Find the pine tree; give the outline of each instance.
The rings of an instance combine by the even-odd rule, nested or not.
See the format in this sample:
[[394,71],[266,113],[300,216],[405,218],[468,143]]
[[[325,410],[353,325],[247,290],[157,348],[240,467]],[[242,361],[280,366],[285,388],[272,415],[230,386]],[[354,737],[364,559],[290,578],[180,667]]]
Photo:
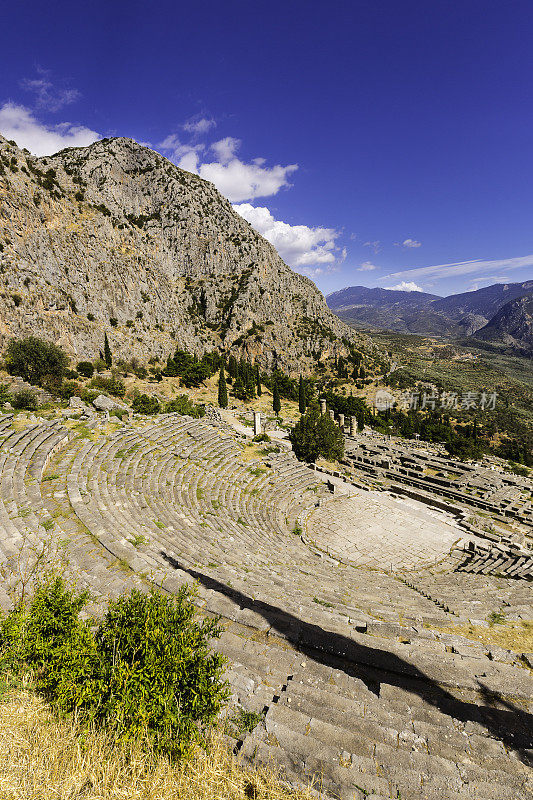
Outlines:
[[223,362],[220,367],[219,379],[218,384],[218,404],[220,408],[227,408],[228,404],[228,394],[226,381],[225,377],[224,366]]
[[300,374],[299,383],[299,411],[302,415],[306,410],[306,403],[305,390],[303,378]]
[[365,370],[363,366],[361,366],[359,372],[359,377],[363,380],[365,379],[366,375],[366,374]]
[[104,347],[104,359],[108,368],[110,368],[112,364],[112,356],[110,347],[107,335],[105,332]]
[[277,382],[273,382],[273,409],[276,414],[280,414],[281,406],[279,392]]
[[357,365],[355,365],[352,372],[352,379],[356,381],[359,375],[359,371]]
[[262,391],[259,366],[257,364],[256,371],[256,376],[257,396],[260,397],[262,393]]

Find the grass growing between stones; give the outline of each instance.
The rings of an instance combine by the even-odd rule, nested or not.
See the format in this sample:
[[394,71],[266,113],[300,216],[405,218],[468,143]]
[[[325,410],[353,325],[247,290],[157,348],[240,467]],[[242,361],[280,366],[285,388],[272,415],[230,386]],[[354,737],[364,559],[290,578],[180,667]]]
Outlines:
[[487,646],[494,645],[520,654],[533,652],[533,621],[523,621],[511,621],[495,622],[487,627],[468,623],[438,629],[444,632],[458,634],[470,639],[474,639]]
[[0,697],[0,797],[4,800],[57,800],[61,798],[82,798],[86,800],[243,800],[250,797],[259,800],[311,800],[311,790],[296,792],[282,786],[274,772],[243,768],[232,755],[218,733],[212,733],[207,751],[197,747],[188,760],[179,764],[171,764],[168,759],[147,751],[135,743],[115,744],[104,732],[80,732],[74,723],[57,718],[44,701],[29,690],[15,690]]

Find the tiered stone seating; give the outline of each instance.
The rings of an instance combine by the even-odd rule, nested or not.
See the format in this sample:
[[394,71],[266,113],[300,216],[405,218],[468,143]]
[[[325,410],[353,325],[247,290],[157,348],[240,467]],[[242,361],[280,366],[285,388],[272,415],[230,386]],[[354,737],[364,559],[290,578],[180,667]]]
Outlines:
[[[445,609],[391,574],[355,568],[313,551],[294,527],[328,490],[316,475],[285,452],[250,458],[241,438],[221,424],[168,415],[117,427],[112,433],[102,428],[65,427],[56,422],[35,424],[18,433],[7,430],[0,448],[0,549],[5,563],[21,549],[27,536],[64,542],[71,569],[99,600],[152,582],[171,592],[185,581],[198,585],[198,602],[205,612],[222,614],[225,631],[217,644],[229,659],[228,672],[234,703],[265,717],[252,733],[230,729],[236,749],[246,758],[275,762],[293,780],[321,776],[324,789],[340,798],[466,798],[480,800],[528,797],[528,774],[524,764],[531,746],[531,682],[527,671],[514,665],[508,651],[489,651],[466,640],[430,629],[458,621]],[[447,576],[421,575],[444,593]]]

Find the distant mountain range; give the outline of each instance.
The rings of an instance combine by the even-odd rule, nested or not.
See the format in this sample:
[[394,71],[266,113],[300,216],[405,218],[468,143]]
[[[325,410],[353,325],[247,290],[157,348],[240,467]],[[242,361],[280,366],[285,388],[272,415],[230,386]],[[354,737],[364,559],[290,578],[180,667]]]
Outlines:
[[496,284],[474,291],[451,295],[444,298],[424,292],[411,292],[359,286],[349,287],[330,294],[326,298],[328,305],[341,319],[355,327],[365,327],[414,334],[458,338],[467,336],[502,345],[527,353],[533,353],[533,323],[531,313],[531,305],[533,301],[533,280],[520,283]]

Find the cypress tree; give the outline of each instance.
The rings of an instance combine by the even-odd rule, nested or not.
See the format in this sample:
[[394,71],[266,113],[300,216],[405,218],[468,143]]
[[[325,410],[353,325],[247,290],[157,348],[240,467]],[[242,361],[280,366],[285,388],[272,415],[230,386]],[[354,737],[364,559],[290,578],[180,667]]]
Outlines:
[[273,409],[276,414],[279,414],[281,407],[279,392],[277,382],[273,382]]
[[226,381],[225,377],[224,366],[223,362],[220,367],[219,379],[218,384],[218,403],[219,407],[223,408],[227,408],[228,404],[228,394]]
[[236,358],[232,355],[229,359],[228,366],[228,372],[231,378],[234,379],[237,377],[237,371],[238,367]]
[[299,411],[302,415],[306,410],[306,403],[305,390],[303,378],[300,374],[299,383]]
[[260,376],[259,366],[257,364],[256,371],[256,380],[257,392],[257,396],[260,397],[262,393],[261,381]]
[[107,335],[105,332],[104,347],[104,359],[108,368],[110,368],[112,364],[112,356],[110,347]]

